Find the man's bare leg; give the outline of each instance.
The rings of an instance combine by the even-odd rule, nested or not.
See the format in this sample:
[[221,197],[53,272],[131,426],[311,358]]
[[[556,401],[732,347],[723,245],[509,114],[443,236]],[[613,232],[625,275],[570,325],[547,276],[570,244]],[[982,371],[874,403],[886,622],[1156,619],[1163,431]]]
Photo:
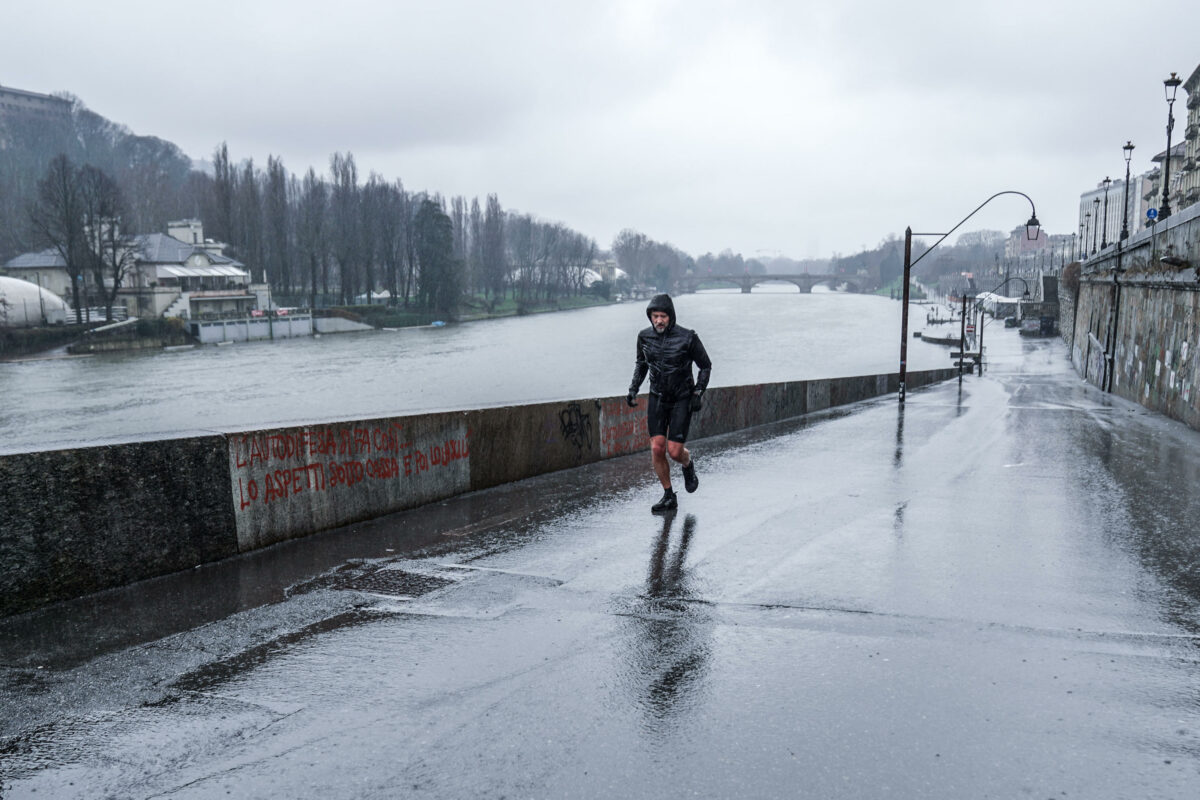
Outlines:
[[686,448],[684,444],[680,442],[669,441],[667,444],[667,452],[671,459],[685,467],[690,464],[690,453]]
[[666,436],[651,436],[651,443],[652,465],[665,491],[671,489],[670,468],[667,457],[669,446],[672,450],[676,446],[683,447],[673,442],[668,444]]

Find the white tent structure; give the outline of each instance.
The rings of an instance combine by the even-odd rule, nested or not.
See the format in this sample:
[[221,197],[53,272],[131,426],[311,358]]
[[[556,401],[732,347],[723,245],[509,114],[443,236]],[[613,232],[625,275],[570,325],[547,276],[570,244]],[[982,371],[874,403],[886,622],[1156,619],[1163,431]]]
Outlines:
[[64,324],[72,317],[71,309],[61,298],[31,282],[15,278],[0,276],[0,327],[35,327],[47,324]]

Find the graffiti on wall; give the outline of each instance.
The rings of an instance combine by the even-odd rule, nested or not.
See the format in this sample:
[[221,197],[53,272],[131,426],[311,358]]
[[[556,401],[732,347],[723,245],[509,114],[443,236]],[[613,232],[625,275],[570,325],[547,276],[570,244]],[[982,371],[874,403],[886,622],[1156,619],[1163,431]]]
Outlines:
[[591,449],[592,422],[590,414],[583,412],[580,403],[573,402],[559,412],[560,429],[562,438],[574,445],[577,450],[581,452],[585,449]]
[[353,422],[233,435],[229,440],[231,488],[240,546],[255,546],[406,508],[466,490],[469,480],[470,434],[461,424],[441,426],[403,420],[383,420],[375,422]]
[[601,404],[601,447],[604,457],[608,457],[637,452],[648,448],[649,444],[646,426],[646,400],[641,398],[637,407],[629,407],[623,399],[604,400]]
[[406,436],[402,425],[391,424],[373,427],[307,429],[266,434],[250,434],[234,437],[231,442],[233,468],[237,473],[237,509],[241,510],[255,504],[267,505],[306,492],[325,492],[366,482],[412,477],[469,457],[469,437],[441,440],[419,446]]

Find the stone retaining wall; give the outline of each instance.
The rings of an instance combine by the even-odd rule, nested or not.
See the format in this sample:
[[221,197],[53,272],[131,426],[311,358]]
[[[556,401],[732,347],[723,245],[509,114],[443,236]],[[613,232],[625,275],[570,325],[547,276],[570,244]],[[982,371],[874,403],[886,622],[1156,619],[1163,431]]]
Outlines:
[[1077,296],[1060,298],[1064,306],[1070,303],[1071,330],[1063,330],[1076,368],[1090,383],[1200,430],[1200,367],[1197,363],[1197,350],[1200,346],[1200,285],[1194,264],[1200,263],[1200,206],[1193,206],[1173,215],[1166,223],[1132,237],[1119,248],[1114,245],[1085,262]]
[[[647,449],[644,395],[637,408],[628,408],[623,397],[594,399],[351,421],[0,456],[0,493],[6,505],[0,521],[0,616],[213,561],[289,539],[372,518],[464,493]],[[734,431],[898,391],[898,375],[893,374],[714,388],[706,394],[704,409],[693,419],[692,439]],[[908,373],[909,389],[951,378],[956,369]]]

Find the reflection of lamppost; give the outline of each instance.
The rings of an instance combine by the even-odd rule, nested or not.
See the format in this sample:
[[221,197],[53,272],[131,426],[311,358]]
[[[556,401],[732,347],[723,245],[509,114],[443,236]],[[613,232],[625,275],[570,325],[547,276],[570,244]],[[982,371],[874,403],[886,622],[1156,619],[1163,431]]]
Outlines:
[[[985,324],[982,301],[977,298],[977,305],[980,313],[979,318],[978,334],[979,354],[979,363],[980,377],[983,373],[983,340]],[[1011,278],[1007,278],[998,285],[984,294],[993,294],[1011,280],[1020,280],[1024,286],[1024,290],[1021,301],[1028,301],[1030,298],[1029,283],[1019,276],[1015,276]]]
[[1163,178],[1162,203],[1158,218],[1163,221],[1170,216],[1171,212],[1169,202],[1169,172],[1171,156],[1171,137],[1174,123],[1173,112],[1173,106],[1177,89],[1182,82],[1175,72],[1172,72],[1170,77],[1164,81],[1165,94],[1169,109],[1167,127],[1167,147],[1164,165]]
[[945,233],[925,233],[916,235],[941,236],[913,262],[911,258],[911,250],[913,233],[910,225],[906,228],[903,275],[902,322],[900,345],[899,388],[899,400],[902,404],[905,400],[906,382],[906,363],[908,332],[908,314],[910,277],[912,267],[931,252],[944,240],[992,200],[1002,195],[1011,194],[1020,195],[1031,203],[1031,216],[1026,225],[1027,238],[1032,241],[1038,238],[1040,231],[1040,223],[1037,219],[1035,206],[1031,198],[1023,192],[1012,190],[1005,190],[992,195]]
[[1108,194],[1109,188],[1112,182],[1111,178],[1106,176],[1103,180],[1104,190],[1104,208],[1102,226],[1101,251],[1107,247],[1107,237],[1108,199]]
[[1099,198],[1094,198],[1093,203],[1092,232],[1093,244],[1091,252],[1093,256],[1097,253],[1097,241],[1099,229],[1099,206],[1100,202]]
[[1125,180],[1123,194],[1123,220],[1120,238],[1121,242],[1129,237],[1128,223],[1128,214],[1129,210],[1128,199],[1128,191],[1130,179],[1130,164],[1132,153],[1135,147],[1130,140],[1122,147],[1126,164]]

